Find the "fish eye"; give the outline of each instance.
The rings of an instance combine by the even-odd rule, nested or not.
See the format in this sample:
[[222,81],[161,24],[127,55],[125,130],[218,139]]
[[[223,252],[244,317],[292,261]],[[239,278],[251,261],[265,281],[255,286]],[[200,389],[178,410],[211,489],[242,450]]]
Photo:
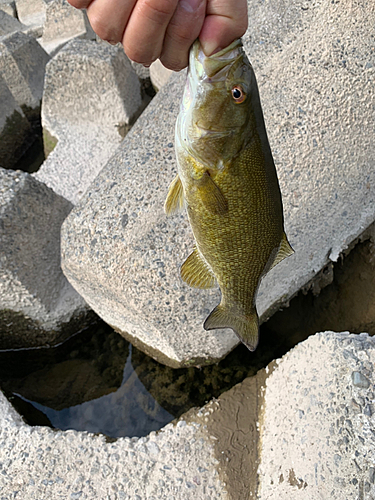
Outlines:
[[246,95],[243,89],[240,85],[235,85],[231,90],[232,96],[235,102],[237,103],[241,103],[246,99]]

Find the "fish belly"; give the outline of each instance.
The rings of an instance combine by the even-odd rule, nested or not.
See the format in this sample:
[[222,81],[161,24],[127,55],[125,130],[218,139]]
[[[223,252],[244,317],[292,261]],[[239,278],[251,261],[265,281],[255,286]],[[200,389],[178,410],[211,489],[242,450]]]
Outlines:
[[254,309],[255,298],[261,277],[270,267],[270,259],[275,256],[283,234],[281,199],[279,193],[275,192],[265,169],[258,166],[258,170],[241,168],[239,173],[234,167],[231,172],[217,175],[215,181],[228,203],[228,212],[223,215],[211,214],[198,197],[188,202],[188,215],[198,249],[214,273],[222,293],[222,303],[231,309],[244,314]]

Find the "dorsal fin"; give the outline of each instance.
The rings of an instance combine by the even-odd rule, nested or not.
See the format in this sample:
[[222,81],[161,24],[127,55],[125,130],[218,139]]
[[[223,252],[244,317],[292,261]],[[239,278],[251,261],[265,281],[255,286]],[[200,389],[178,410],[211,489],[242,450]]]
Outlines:
[[203,259],[200,255],[196,247],[194,250],[188,257],[181,267],[181,277],[189,286],[197,288],[205,289],[212,288],[215,284],[215,277],[208,265]]
[[165,212],[167,216],[173,215],[178,213],[183,210],[184,206],[184,197],[182,183],[178,174],[174,179],[170,185],[164,207]]
[[290,245],[284,231],[282,238],[278,252],[274,261],[271,267],[270,266],[270,270],[283,260],[294,253],[294,251]]

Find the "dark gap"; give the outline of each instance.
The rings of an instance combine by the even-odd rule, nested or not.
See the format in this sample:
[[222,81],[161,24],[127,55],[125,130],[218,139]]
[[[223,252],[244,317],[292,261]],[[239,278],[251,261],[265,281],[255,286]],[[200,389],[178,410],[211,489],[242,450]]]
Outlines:
[[31,134],[27,149],[23,153],[16,163],[12,168],[14,170],[21,170],[30,174],[38,171],[45,159],[43,137],[43,133],[40,113],[29,120],[31,127]]
[[[317,294],[317,282],[307,291],[302,291],[290,302],[290,306],[278,312],[261,327],[259,346],[253,354],[241,344],[218,364],[199,368],[173,369],[160,364],[133,347],[103,322],[92,326],[55,348],[0,352],[0,386],[14,406],[30,425],[48,425],[62,429],[72,429],[103,433],[110,438],[125,436],[143,436],[162,427],[194,406],[200,407],[267,365],[274,359],[282,356],[297,344],[316,332],[328,330],[375,333],[375,264],[373,244],[369,241],[357,244],[347,257],[333,265],[333,282]],[[329,281],[330,267],[321,272],[322,281]]]

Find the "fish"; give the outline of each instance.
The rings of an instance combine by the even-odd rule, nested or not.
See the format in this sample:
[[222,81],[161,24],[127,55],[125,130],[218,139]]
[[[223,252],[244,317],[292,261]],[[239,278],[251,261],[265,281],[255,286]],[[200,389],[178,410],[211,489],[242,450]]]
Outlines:
[[180,212],[186,208],[195,243],[194,249],[182,265],[180,272],[182,280],[192,287],[207,289],[214,287],[218,284],[221,292],[221,300],[206,319],[203,326],[205,330],[231,328],[251,352],[256,349],[259,339],[259,319],[256,307],[256,297],[261,279],[276,265],[294,252],[285,234],[282,200],[277,174],[268,139],[255,74],[243,48],[241,39],[237,39],[226,48],[210,56],[205,55],[197,39],[190,49],[187,79],[175,128],[175,148],[177,163],[177,175],[170,185],[164,207],[167,217]]

